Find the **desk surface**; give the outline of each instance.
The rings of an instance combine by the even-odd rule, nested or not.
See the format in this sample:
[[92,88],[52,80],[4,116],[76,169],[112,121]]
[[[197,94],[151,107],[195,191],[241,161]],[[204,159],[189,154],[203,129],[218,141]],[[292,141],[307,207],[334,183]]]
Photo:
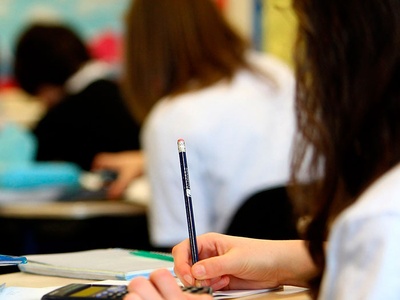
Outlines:
[[[67,278],[46,276],[23,273],[22,271],[17,273],[13,273],[2,275],[0,275],[0,281],[1,283],[5,282],[8,287],[12,286],[19,287],[43,287],[60,286],[65,285],[71,283],[89,283],[94,281],[78,279]],[[299,292],[297,288],[289,287],[284,291],[272,292],[261,295],[254,295],[249,297],[239,298],[243,300],[247,299],[268,300],[276,299],[285,300],[309,300],[311,299],[304,290]]]
[[90,200],[86,201],[56,202],[4,204],[0,205],[0,217],[28,219],[78,219],[76,220],[107,216],[125,216],[142,215],[146,213],[146,206],[144,205],[123,201],[97,200]]

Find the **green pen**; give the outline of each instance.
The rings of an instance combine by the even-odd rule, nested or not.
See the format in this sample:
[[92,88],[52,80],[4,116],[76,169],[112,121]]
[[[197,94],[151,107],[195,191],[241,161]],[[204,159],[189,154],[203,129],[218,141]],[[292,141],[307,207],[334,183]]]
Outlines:
[[149,258],[156,259],[173,262],[174,260],[172,256],[167,253],[162,253],[149,251],[139,250],[135,250],[130,252],[130,254],[137,256],[145,257]]

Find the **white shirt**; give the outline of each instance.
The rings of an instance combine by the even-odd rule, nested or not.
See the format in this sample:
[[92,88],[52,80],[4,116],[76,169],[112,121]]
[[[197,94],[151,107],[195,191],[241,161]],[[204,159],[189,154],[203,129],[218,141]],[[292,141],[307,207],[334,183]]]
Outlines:
[[325,300],[338,299],[342,300],[373,299],[400,299],[400,164],[384,175],[369,187],[358,200],[338,217],[333,226],[329,239],[329,244],[327,252],[327,264],[319,298]]
[[183,138],[186,143],[191,191],[197,234],[213,231],[224,232],[235,212],[246,197],[262,189],[286,184],[289,176],[291,145],[295,127],[294,110],[294,79],[291,70],[273,57],[252,53],[249,59],[274,78],[275,85],[261,80],[249,71],[239,71],[230,84],[224,81],[204,89],[170,98],[162,99],[154,108],[143,126],[142,144],[147,160],[147,173],[151,188],[152,196],[149,213],[151,242],[157,246],[172,246],[188,237],[185,210],[177,144],[178,138]]

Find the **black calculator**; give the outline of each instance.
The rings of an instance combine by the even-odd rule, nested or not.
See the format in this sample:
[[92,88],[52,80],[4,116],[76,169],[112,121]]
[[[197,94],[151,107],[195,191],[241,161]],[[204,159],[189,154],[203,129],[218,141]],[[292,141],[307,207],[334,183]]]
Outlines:
[[[41,300],[68,300],[91,299],[122,300],[124,295],[127,294],[127,286],[123,285],[110,285],[88,284],[82,284],[74,283],[59,288],[48,293],[41,298]],[[182,291],[191,293],[200,294],[206,293],[212,294],[212,289],[209,287],[182,287]]]
[[43,296],[40,300],[67,300],[90,299],[109,299],[122,300],[123,296],[127,293],[127,287],[124,285],[109,285],[87,284],[80,284],[74,283],[59,288],[48,293]]

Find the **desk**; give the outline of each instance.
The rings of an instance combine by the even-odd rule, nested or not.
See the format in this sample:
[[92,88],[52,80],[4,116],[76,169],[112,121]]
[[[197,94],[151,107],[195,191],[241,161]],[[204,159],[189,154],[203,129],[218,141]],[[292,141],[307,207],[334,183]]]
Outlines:
[[[65,285],[71,283],[88,283],[94,281],[67,278],[55,277],[36,275],[19,272],[17,273],[12,273],[4,275],[0,275],[0,282],[5,282],[7,286],[26,287],[43,287],[60,286]],[[239,299],[243,300],[247,299],[262,300],[271,300],[275,299],[284,300],[309,300],[311,299],[304,290],[299,292],[293,293],[285,296],[282,292],[272,292],[260,295],[255,295]]]
[[147,206],[132,202],[97,200],[89,200],[85,201],[29,203],[0,204],[0,225],[4,234],[4,239],[10,243],[0,245],[0,253],[11,253],[15,255],[77,251],[99,248],[118,247],[128,248],[147,249],[151,248],[149,241],[147,226]]
[[70,219],[79,220],[98,217],[123,216],[133,216],[144,215],[147,210],[146,206],[130,202],[120,201],[96,200],[88,200],[86,201],[54,202],[36,203],[27,203],[5,204],[0,204],[0,217],[27,219]]

